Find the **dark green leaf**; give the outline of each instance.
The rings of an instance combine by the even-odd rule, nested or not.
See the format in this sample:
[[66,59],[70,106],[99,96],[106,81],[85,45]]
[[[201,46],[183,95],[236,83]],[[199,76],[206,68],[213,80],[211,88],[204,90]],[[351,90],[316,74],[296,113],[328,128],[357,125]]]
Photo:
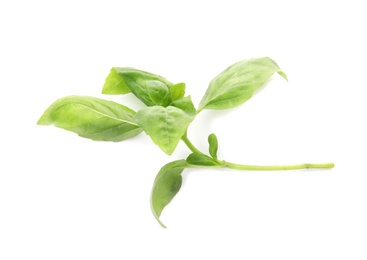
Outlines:
[[186,86],[185,83],[178,83],[174,85],[170,88],[170,96],[172,101],[174,101],[183,97],[184,97],[185,91]]
[[194,116],[196,115],[196,110],[193,103],[191,99],[191,96],[187,96],[176,100],[171,103],[170,106],[173,106],[178,108],[184,111],[188,114]]
[[174,161],[163,166],[157,175],[154,182],[151,194],[151,200],[150,198],[151,205],[151,209],[155,217],[162,227],[167,228],[160,220],[160,216],[163,210],[170,202],[178,192],[180,190],[182,182],[182,178],[181,173],[183,172],[184,168],[188,166],[185,160],[177,160],[179,161]]
[[215,159],[217,159],[218,142],[216,135],[213,133],[208,136],[209,150],[210,155]]
[[285,74],[273,60],[267,57],[259,58],[241,61],[231,66],[218,75],[211,81],[207,90],[199,106],[199,111],[206,109],[226,109],[238,106],[246,101],[253,95],[254,91],[263,85],[267,80],[270,77],[276,72],[286,79],[287,79]]
[[198,153],[193,153],[189,155],[186,160],[188,164],[202,166],[216,166],[220,165],[219,163],[210,157],[206,155]]
[[[132,68],[126,67],[120,68],[116,67],[112,69],[110,74],[107,78],[105,84],[103,88],[102,93],[107,94],[123,94],[128,93],[127,88],[138,98],[145,104],[148,106],[160,105],[154,101],[160,100],[158,96],[155,96],[153,101],[150,95],[152,92],[149,91],[150,88],[164,85],[169,89],[173,84],[162,77],[151,73],[139,70]],[[165,99],[166,94],[164,91],[161,99]]]
[[133,117],[135,113],[134,111],[120,104],[114,102],[87,96],[69,96],[57,100],[47,109],[37,123],[40,125],[54,125],[57,127],[77,133],[80,136],[94,140],[113,141],[121,141],[135,136],[142,132],[142,130],[134,120]]
[[189,115],[182,110],[178,108],[171,106],[166,107],[158,106],[153,106],[141,110],[136,113],[135,119],[136,121],[152,139],[154,143],[158,145],[163,151],[169,155],[172,154],[181,138],[184,134],[189,124],[190,124],[194,117]]

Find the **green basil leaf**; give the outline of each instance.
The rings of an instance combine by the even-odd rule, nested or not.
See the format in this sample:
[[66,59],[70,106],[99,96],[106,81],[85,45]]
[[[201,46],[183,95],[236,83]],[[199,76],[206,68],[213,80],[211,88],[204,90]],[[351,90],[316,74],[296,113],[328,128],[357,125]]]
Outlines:
[[206,155],[198,153],[193,153],[189,155],[186,160],[188,164],[202,166],[215,166],[220,165],[219,163],[212,158]]
[[38,121],[37,124],[42,125],[54,125],[60,128],[77,133],[80,136],[94,140],[113,141],[120,141],[131,138],[141,133],[142,129],[133,119],[135,112],[127,107],[114,102],[92,97],[84,96],[68,96],[57,100],[47,109]]
[[185,83],[178,83],[174,85],[170,88],[170,96],[172,101],[174,101],[176,100],[184,97],[185,91],[186,86]]
[[172,154],[181,138],[184,134],[188,126],[195,117],[189,115],[182,110],[178,108],[171,106],[166,107],[158,106],[153,106],[141,110],[136,113],[135,118],[136,121],[151,138],[155,144],[159,146],[163,151],[169,155]]
[[171,201],[181,188],[182,182],[182,178],[181,174],[185,168],[188,166],[185,160],[177,160],[179,161],[174,161],[167,164],[161,168],[156,177],[152,189],[150,202],[151,204],[151,209],[155,217],[162,227],[166,228],[166,226],[160,221],[160,217],[163,210]]
[[187,96],[176,100],[171,103],[170,106],[173,106],[178,108],[184,111],[188,114],[194,116],[196,115],[196,110],[193,103],[191,99],[191,96]]
[[263,85],[269,77],[271,77],[276,72],[284,78],[287,79],[285,74],[273,60],[267,57],[262,58],[258,58],[240,61],[241,62],[236,63],[225,70],[217,76],[211,81],[207,90],[199,106],[199,111],[206,109],[226,109],[235,107],[243,103],[253,95],[254,91]]
[[214,157],[215,161],[217,158],[218,142],[216,135],[213,133],[208,136],[209,150],[209,152],[213,159]]
[[147,85],[149,85],[148,92],[149,96],[156,106],[157,105],[166,107],[167,106],[171,103],[170,94],[168,87],[163,83],[159,81],[147,81]]
[[109,74],[105,80],[105,82],[102,91],[103,94],[113,94],[111,95],[120,94],[126,94],[131,92],[129,88],[126,85],[122,77],[118,74],[119,68],[112,68]]
[[[116,67],[112,69],[110,74],[107,78],[105,84],[103,88],[102,93],[107,94],[125,94],[131,91],[134,95],[138,98],[145,104],[148,106],[160,105],[153,100],[157,100],[157,96],[152,100],[149,89],[158,85],[164,85],[170,88],[173,84],[164,78],[158,75],[143,71],[132,68],[126,67],[120,68]],[[164,99],[165,97],[165,93],[161,98]],[[128,88],[130,91],[127,91]]]

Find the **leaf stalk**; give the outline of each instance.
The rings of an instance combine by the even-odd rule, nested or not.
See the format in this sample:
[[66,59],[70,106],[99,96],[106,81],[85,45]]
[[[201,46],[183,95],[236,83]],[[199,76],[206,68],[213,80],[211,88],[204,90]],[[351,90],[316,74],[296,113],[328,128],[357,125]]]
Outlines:
[[201,151],[196,148],[188,138],[187,136],[187,132],[185,132],[185,133],[182,137],[181,139],[192,152],[195,153],[204,154]]

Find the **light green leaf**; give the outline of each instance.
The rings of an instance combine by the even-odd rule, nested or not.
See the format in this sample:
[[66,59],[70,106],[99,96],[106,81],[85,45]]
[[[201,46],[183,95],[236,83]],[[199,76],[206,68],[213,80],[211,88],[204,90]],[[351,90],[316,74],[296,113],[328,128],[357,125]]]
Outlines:
[[166,107],[157,106],[153,106],[141,110],[136,113],[135,118],[136,122],[143,128],[147,135],[149,135],[155,144],[159,146],[163,151],[169,155],[172,154],[181,138],[184,134],[189,124],[190,124],[194,117],[189,115],[182,110],[178,108],[171,106]]
[[162,167],[155,179],[152,189],[150,203],[151,201],[151,209],[155,217],[162,227],[166,228],[166,226],[160,221],[160,217],[163,210],[171,201],[181,188],[182,182],[182,178],[181,174],[185,168],[188,166],[185,160],[177,160],[169,163]]
[[240,61],[241,62],[236,63],[225,70],[217,76],[211,81],[207,90],[199,106],[199,111],[206,109],[226,109],[235,107],[243,103],[253,95],[254,91],[263,85],[267,80],[270,77],[276,72],[284,78],[287,79],[285,74],[273,60],[267,57],[262,58],[258,58]]
[[[159,105],[151,98],[149,89],[152,87],[156,87],[160,85],[164,85],[168,88],[174,85],[164,78],[158,75],[128,67],[118,68],[120,67],[116,67],[111,70],[110,74],[107,78],[105,84],[103,88],[102,93],[107,94],[125,94],[131,91],[131,92],[145,104],[149,106]],[[164,99],[166,94],[163,91],[163,96],[160,98]],[[153,98],[157,101],[158,97],[156,96]]]
[[206,155],[199,153],[191,153],[187,158],[186,160],[188,164],[192,165],[205,166],[216,166],[220,165],[219,163],[210,157]]
[[120,104],[114,102],[92,97],[82,96],[68,96],[57,100],[47,109],[37,123],[40,125],[54,125],[60,128],[77,133],[80,136],[94,140],[113,141],[121,141],[135,136],[142,132],[142,130],[134,120],[133,117],[135,113],[134,111]]
[[174,101],[176,100],[184,97],[185,91],[186,86],[185,83],[178,83],[174,85],[170,88],[170,96],[172,101]]
[[102,91],[103,94],[113,94],[111,95],[120,94],[126,94],[131,92],[129,88],[126,85],[122,77],[118,74],[119,68],[112,68],[109,74],[105,80],[105,82]]
[[213,159],[214,157],[215,161],[217,158],[218,142],[216,135],[213,133],[208,136],[209,150],[209,152]]
[[184,111],[188,114],[194,116],[196,115],[196,110],[193,103],[191,99],[191,96],[187,96],[176,100],[171,103],[170,106],[173,106],[178,108]]

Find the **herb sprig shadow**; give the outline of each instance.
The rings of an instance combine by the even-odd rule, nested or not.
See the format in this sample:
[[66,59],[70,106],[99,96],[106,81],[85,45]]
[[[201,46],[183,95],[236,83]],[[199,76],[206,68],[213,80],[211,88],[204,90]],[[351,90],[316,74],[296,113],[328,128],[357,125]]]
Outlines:
[[116,142],[135,137],[144,131],[161,150],[169,155],[173,153],[181,139],[192,152],[186,159],[170,162],[162,167],[155,178],[150,199],[152,212],[162,227],[166,227],[160,220],[161,213],[179,191],[182,183],[182,172],[187,168],[227,168],[239,170],[264,171],[305,169],[310,168],[334,168],[334,163],[265,166],[236,164],[217,158],[218,142],[216,135],[211,133],[208,137],[208,154],[201,151],[194,146],[187,136],[187,128],[194,119],[196,115],[206,109],[224,110],[244,104],[275,72],[287,80],[287,76],[271,58],[259,58],[244,60],[234,64],[215,77],[210,83],[208,88],[197,109],[195,107],[190,96],[185,96],[185,83],[174,84],[161,76],[129,67],[120,68],[116,67],[112,68],[103,86],[102,93],[114,95],[131,93],[145,104],[147,107],[136,112],[126,106],[110,101],[88,96],[69,96],[56,100],[44,113],[38,121],[38,125],[54,125],[60,128],[77,133],[79,136],[100,141],[112,141]]

